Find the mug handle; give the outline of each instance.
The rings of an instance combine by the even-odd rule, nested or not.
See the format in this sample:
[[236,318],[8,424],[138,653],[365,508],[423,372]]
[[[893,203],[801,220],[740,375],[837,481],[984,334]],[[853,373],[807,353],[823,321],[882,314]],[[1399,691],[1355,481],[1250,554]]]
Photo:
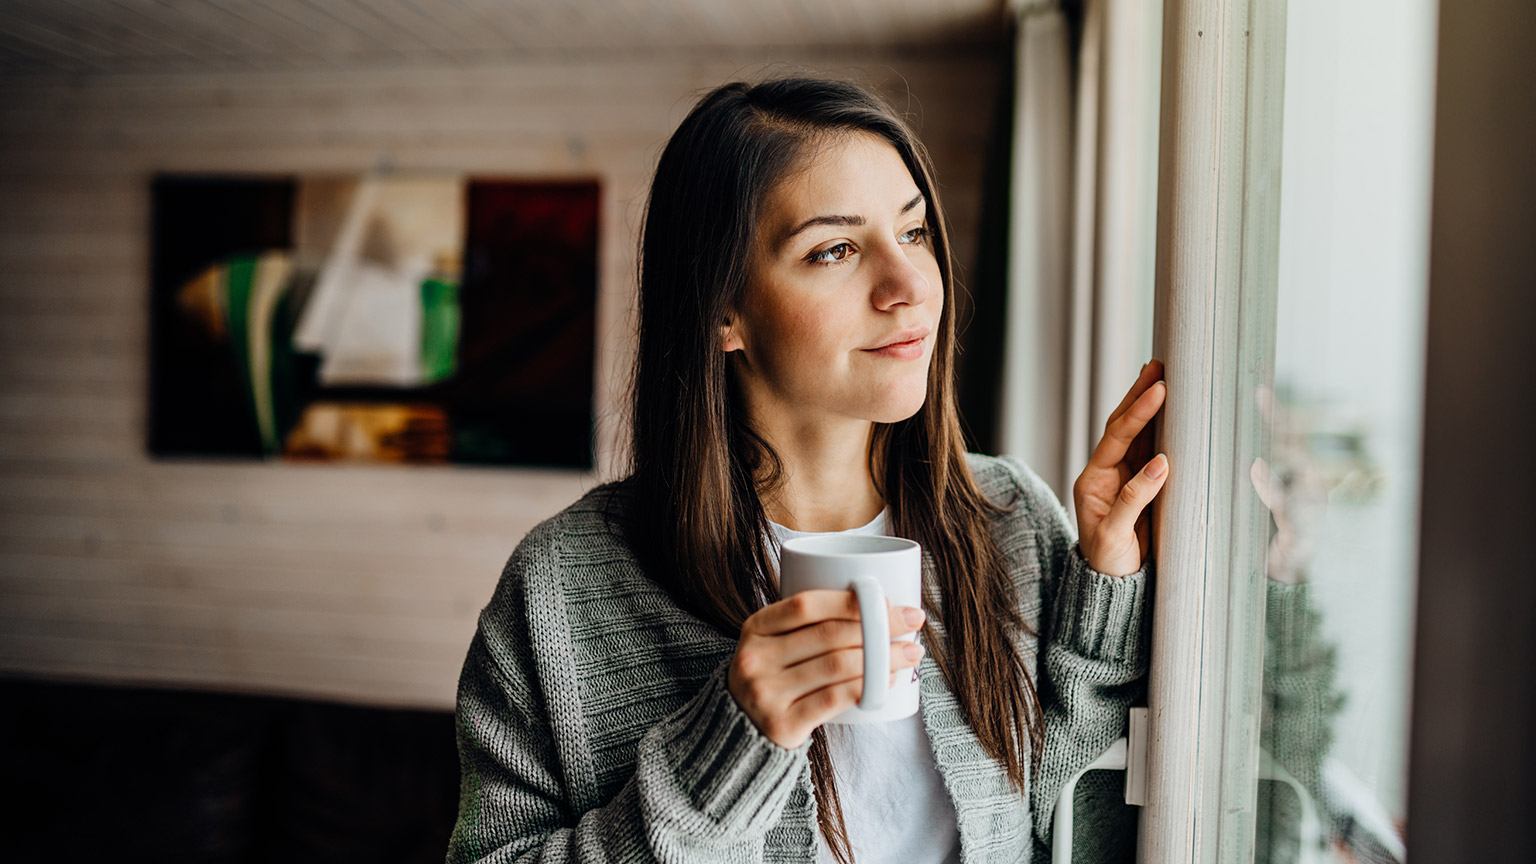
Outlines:
[[861,620],[864,668],[864,689],[858,704],[859,710],[872,711],[879,710],[883,705],[888,692],[890,667],[890,641],[888,611],[885,595],[881,583],[870,575],[855,577],[851,586],[858,603]]

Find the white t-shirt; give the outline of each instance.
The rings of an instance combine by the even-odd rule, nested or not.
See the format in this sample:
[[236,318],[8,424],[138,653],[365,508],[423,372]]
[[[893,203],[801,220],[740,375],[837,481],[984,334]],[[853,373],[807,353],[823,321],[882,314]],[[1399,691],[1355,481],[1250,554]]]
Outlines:
[[[852,725],[830,724],[825,727],[845,823],[856,864],[959,864],[960,850],[956,812],[937,769],[920,712],[910,717],[885,723]],[[867,525],[832,534],[889,535],[887,511],[882,511]],[[816,532],[800,532],[769,522],[779,543],[798,537],[817,536]],[[836,861],[818,830],[818,863],[831,864]]]

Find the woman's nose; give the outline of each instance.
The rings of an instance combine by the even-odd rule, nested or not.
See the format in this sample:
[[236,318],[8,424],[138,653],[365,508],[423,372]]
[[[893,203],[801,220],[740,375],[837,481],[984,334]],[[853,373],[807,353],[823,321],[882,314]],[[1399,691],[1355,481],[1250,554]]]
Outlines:
[[873,305],[882,311],[898,305],[920,305],[930,297],[934,287],[927,276],[911,259],[906,248],[893,244],[882,256],[882,265],[872,292]]

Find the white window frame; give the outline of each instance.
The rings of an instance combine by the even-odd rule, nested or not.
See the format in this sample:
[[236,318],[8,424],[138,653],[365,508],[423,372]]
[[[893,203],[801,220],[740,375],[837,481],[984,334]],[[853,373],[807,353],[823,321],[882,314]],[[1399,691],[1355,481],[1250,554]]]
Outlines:
[[1245,469],[1268,443],[1253,397],[1273,367],[1286,0],[1164,0],[1157,246],[1155,270],[1154,354],[1164,360],[1169,394],[1158,442],[1174,469],[1154,511],[1156,564],[1146,802],[1141,815],[1139,858],[1146,862],[1253,861],[1263,638],[1263,562],[1268,515],[1254,494]]

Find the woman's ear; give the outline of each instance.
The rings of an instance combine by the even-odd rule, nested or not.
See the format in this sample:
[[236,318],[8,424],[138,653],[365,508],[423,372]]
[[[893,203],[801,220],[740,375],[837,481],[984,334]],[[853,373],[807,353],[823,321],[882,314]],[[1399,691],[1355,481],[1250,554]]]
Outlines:
[[721,350],[726,353],[745,349],[742,337],[740,319],[732,313],[727,315],[726,320],[721,324],[719,329]]

